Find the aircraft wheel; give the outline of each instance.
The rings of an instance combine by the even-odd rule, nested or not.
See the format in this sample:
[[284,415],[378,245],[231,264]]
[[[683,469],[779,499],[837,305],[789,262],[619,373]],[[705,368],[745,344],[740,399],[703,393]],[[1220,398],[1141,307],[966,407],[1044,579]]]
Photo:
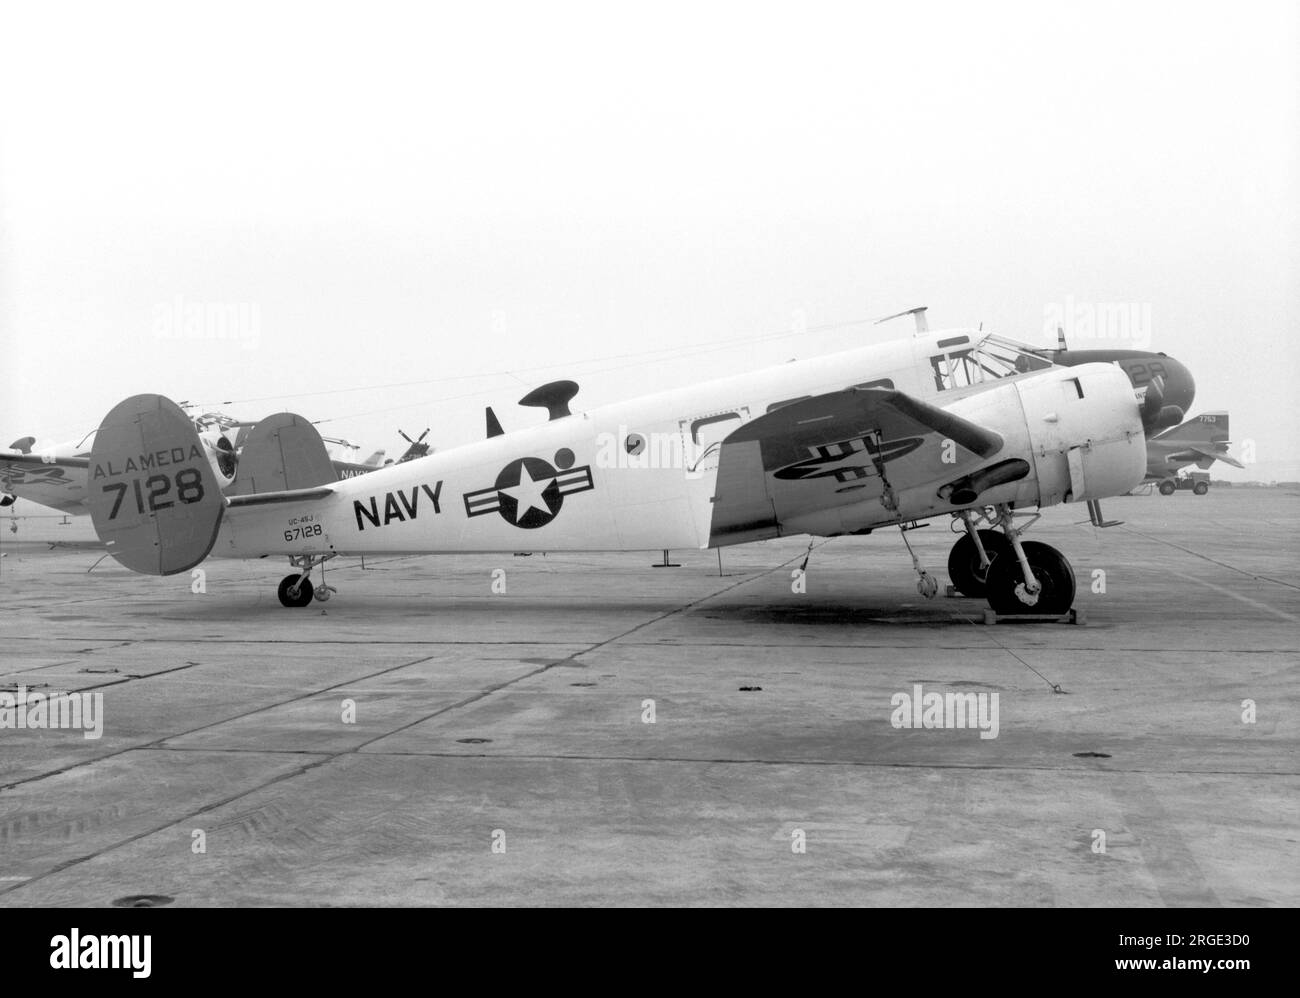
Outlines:
[[1166,496],[1173,495],[1176,490],[1176,487],[1174,483],[1166,480],[1161,482],[1158,487],[1160,494]]
[[987,597],[990,607],[997,613],[1003,615],[1028,614],[1064,614],[1070,609],[1076,592],[1076,582],[1073,568],[1063,554],[1047,544],[1029,541],[1021,544],[1035,578],[1042,587],[1032,605],[1022,598],[1024,577],[1019,561],[1012,552],[993,561],[988,572]]
[[[981,570],[980,557],[973,540],[968,533],[962,535],[952,548],[948,560],[948,573],[954,587],[968,597],[984,597],[987,593],[985,572]],[[1010,554],[1011,546],[1003,533],[989,529],[980,529],[979,536],[992,565],[1001,556]]]
[[[305,607],[312,601],[314,587],[309,579],[303,579],[299,583],[300,575],[292,574],[285,577],[279,585],[278,596],[281,603],[286,607]],[[292,591],[296,584],[297,588],[296,596]]]
[[1207,484],[1203,482],[1199,482],[1192,488],[1195,495],[1199,496],[1207,494],[1209,488]]

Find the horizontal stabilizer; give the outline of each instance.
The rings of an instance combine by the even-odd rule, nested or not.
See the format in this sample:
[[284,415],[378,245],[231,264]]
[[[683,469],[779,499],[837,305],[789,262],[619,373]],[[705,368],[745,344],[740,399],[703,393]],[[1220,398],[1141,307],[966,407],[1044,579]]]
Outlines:
[[1235,468],[1244,469],[1245,465],[1227,453],[1227,451],[1209,450],[1198,448],[1190,448],[1175,455],[1171,455],[1169,459],[1173,464],[1178,459],[1195,462],[1201,469],[1208,469],[1214,461],[1221,461]]
[[333,494],[333,488],[323,486],[321,487],[300,489],[276,492],[261,492],[249,495],[230,495],[226,497],[226,505],[231,508],[243,508],[280,503],[310,501],[324,499]]

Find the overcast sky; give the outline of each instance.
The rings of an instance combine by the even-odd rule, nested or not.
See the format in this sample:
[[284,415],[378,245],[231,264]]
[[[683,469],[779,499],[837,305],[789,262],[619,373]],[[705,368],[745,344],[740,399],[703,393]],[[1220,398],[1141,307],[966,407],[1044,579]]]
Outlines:
[[[1150,344],[1187,362],[1197,379],[1196,410],[1230,409],[1234,440],[1254,439],[1259,465],[1233,478],[1300,478],[1300,329],[1299,5],[1242,1],[1230,3],[640,5],[527,5],[27,4],[6,6],[0,36],[0,445],[27,434],[54,441],[88,432],[117,400],[143,390],[212,404],[247,419],[290,408],[365,446],[400,450],[397,427],[430,433],[439,448],[482,437],[484,404],[493,404],[508,430],[546,418],[514,404],[527,388],[556,377],[574,376],[585,408],[655,389],[911,333],[909,324],[846,324],[927,303],[933,326],[978,325],[1047,345],[1050,307],[1117,301],[1150,308]],[[243,317],[240,340],[183,328],[186,306],[225,305]]]

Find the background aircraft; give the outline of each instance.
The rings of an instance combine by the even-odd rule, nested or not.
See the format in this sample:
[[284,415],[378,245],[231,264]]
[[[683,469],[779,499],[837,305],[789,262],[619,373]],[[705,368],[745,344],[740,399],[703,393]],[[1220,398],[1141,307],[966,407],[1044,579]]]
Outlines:
[[1129,376],[1131,382],[1138,387],[1160,381],[1164,405],[1176,407],[1184,414],[1189,411],[1195,396],[1195,383],[1190,371],[1180,362],[1164,353],[1130,349],[1104,348],[1074,350],[1068,349],[1064,328],[1057,326],[1057,349],[1045,350],[1040,353],[1056,365],[1071,366],[1100,362],[1118,364]]
[[1201,470],[1207,470],[1217,459],[1237,468],[1244,468],[1243,464],[1228,453],[1230,443],[1228,411],[1216,411],[1199,415],[1148,440],[1148,463],[1146,481],[1159,483],[1161,494],[1172,494],[1176,487],[1176,476],[1181,469],[1193,464]]

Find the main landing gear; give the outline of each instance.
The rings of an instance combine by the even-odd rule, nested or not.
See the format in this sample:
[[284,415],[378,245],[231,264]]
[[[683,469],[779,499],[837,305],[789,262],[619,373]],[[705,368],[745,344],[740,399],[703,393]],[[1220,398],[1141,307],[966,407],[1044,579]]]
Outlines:
[[1004,535],[991,529],[976,529],[971,511],[966,510],[961,512],[953,522],[954,530],[961,529],[958,524],[963,524],[966,532],[952,547],[948,560],[948,573],[954,587],[964,595],[975,598],[987,596],[987,578],[992,562],[998,558],[1013,553],[1010,544]]
[[[325,603],[337,590],[325,582],[325,574],[324,563],[336,554],[289,556],[290,565],[302,571],[286,576],[280,583],[278,589],[279,601],[286,607],[306,607],[313,599]],[[321,566],[321,583],[314,587],[309,577],[311,570],[318,565]]]
[[1022,528],[1014,525],[1015,512],[1006,503],[995,507],[987,507],[981,516],[993,529],[977,529],[975,515],[969,510],[959,513],[954,523],[961,522],[967,533],[953,545],[949,558],[949,574],[955,588],[966,596],[986,598],[991,608],[1000,615],[1032,614],[1059,615],[1069,611],[1077,591],[1073,568],[1063,554],[1046,544],[1032,541],[1022,542],[1021,535],[1038,518],[1038,514],[1018,514],[1032,517]]

